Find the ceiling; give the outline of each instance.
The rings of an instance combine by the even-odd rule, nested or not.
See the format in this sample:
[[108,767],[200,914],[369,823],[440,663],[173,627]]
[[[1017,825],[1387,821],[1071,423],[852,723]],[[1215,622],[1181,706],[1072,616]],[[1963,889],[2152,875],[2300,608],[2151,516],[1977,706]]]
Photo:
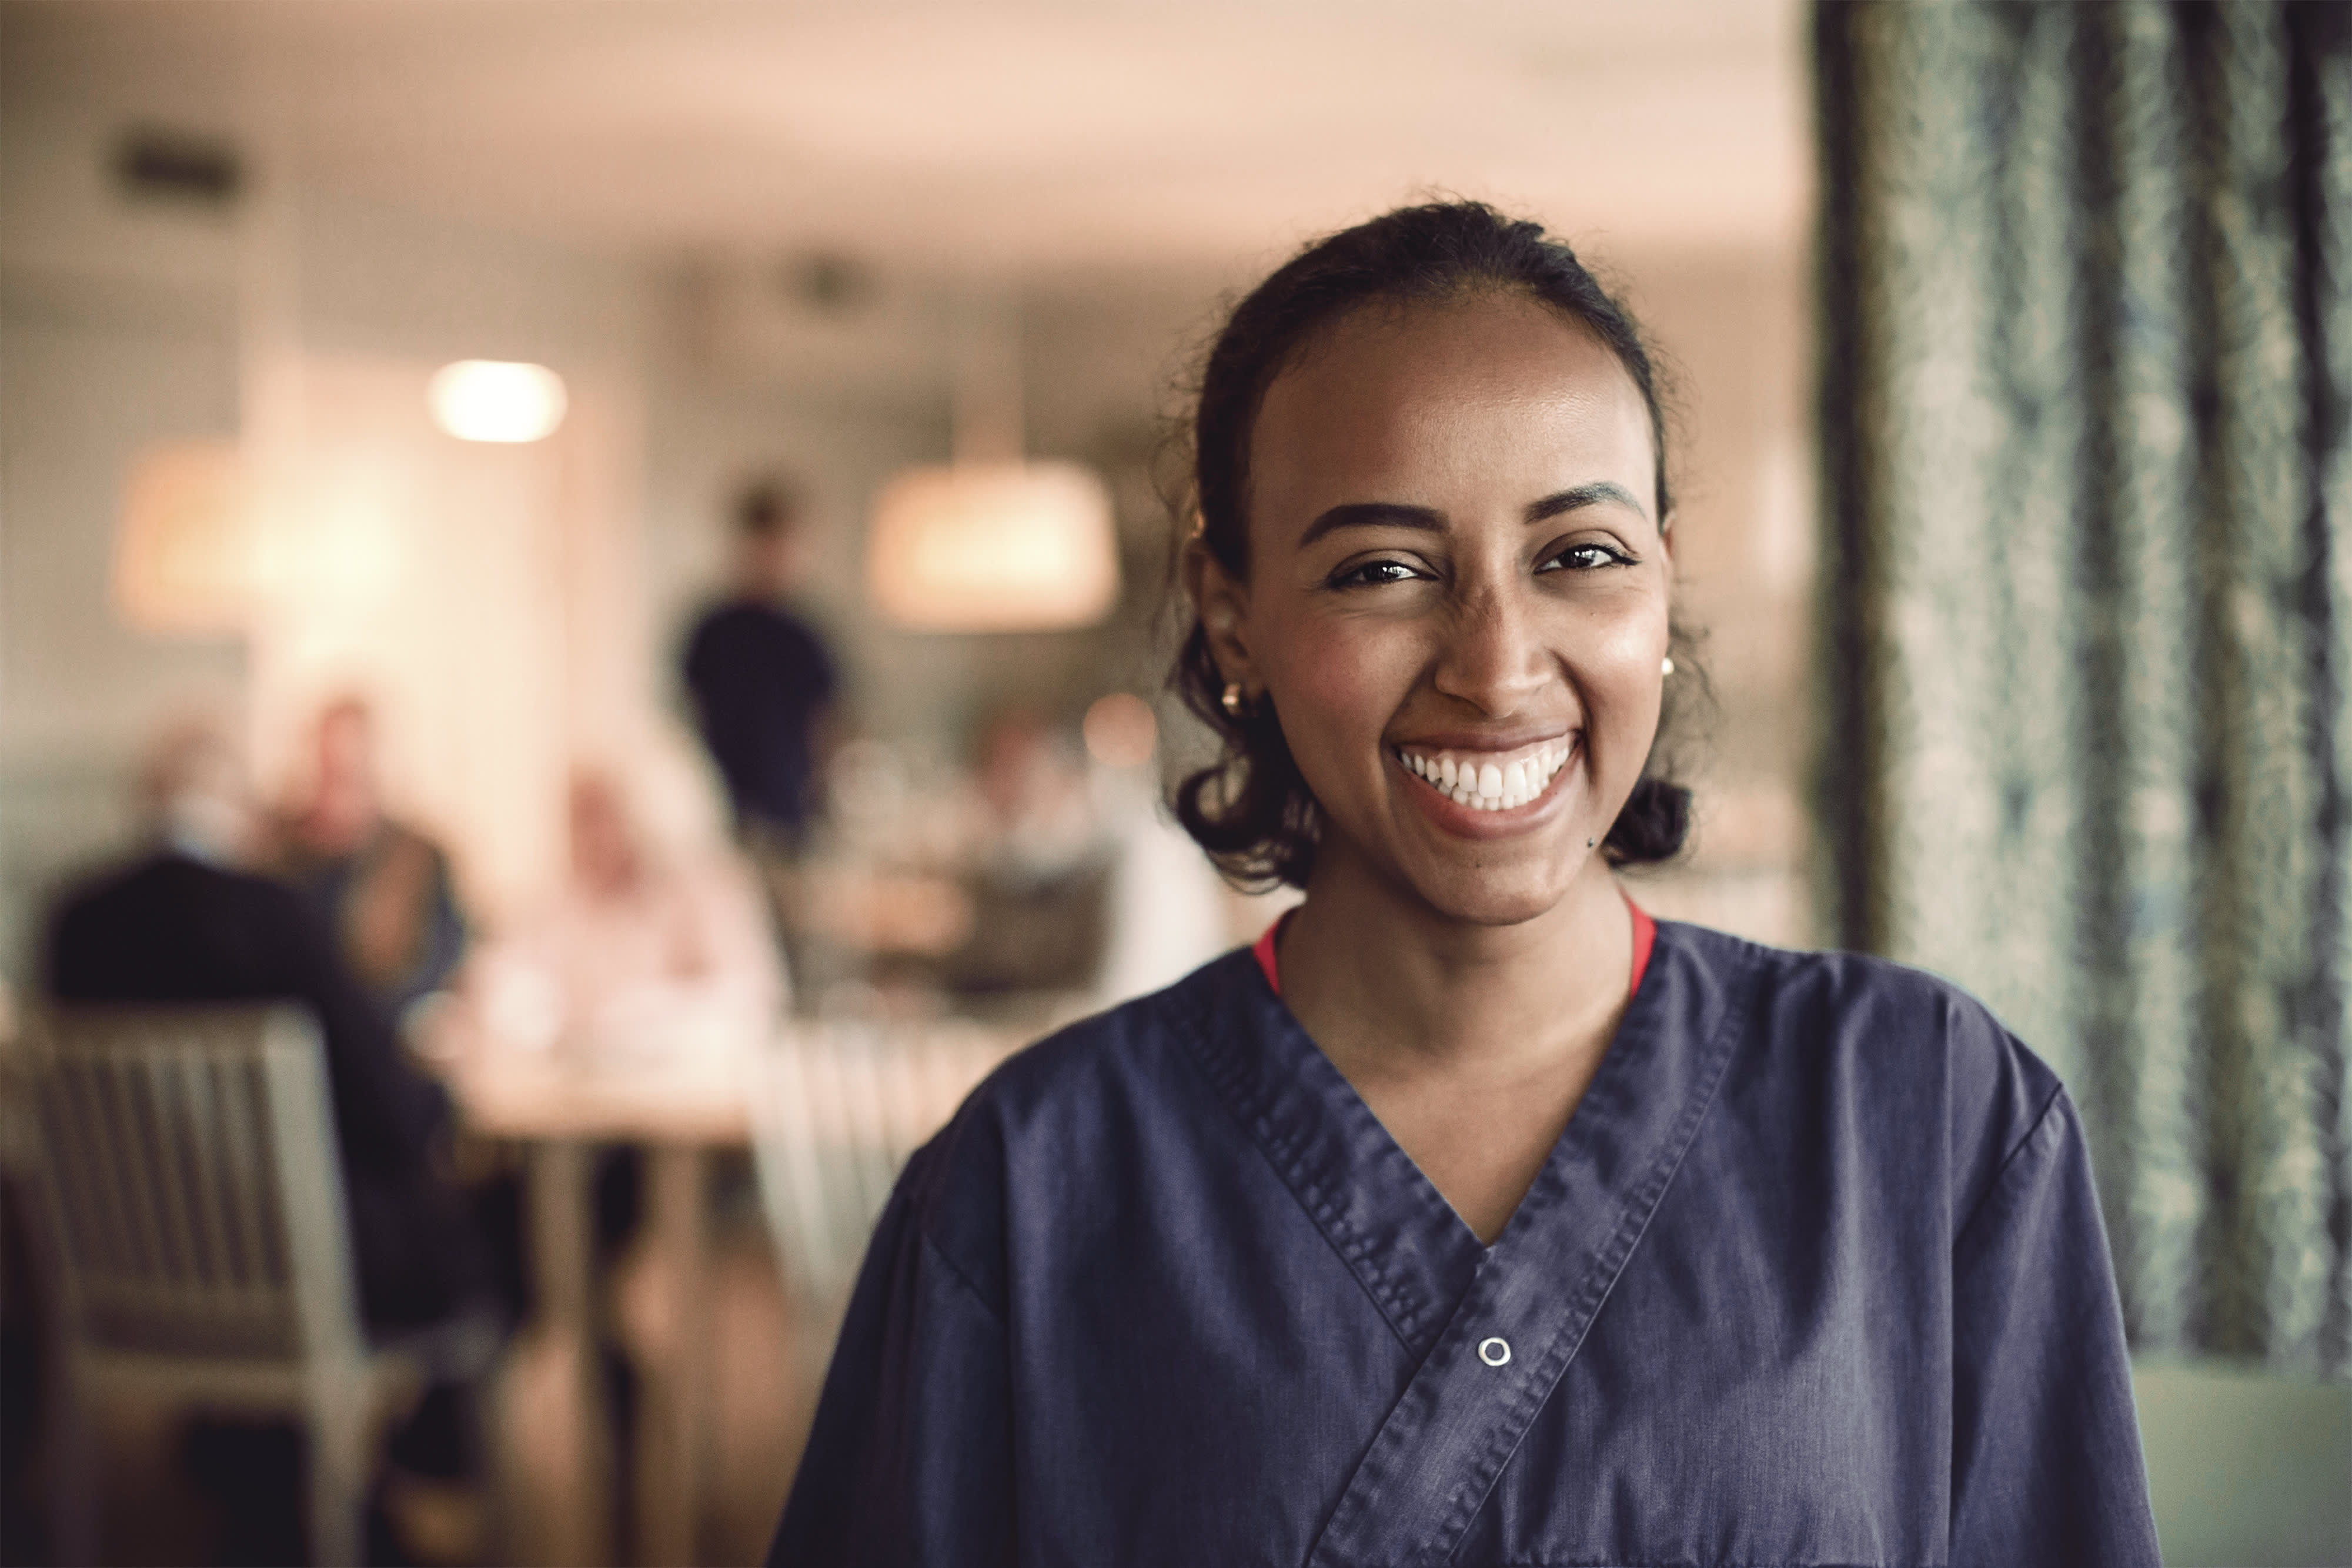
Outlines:
[[635,254],[728,256],[821,248],[939,273],[1233,264],[1433,188],[1489,197],[1612,247],[1791,246],[1807,222],[1811,175],[1799,0],[1097,0],[1092,4],[854,4],[614,0],[0,0],[0,95],[236,138],[263,157],[291,158],[304,182]]

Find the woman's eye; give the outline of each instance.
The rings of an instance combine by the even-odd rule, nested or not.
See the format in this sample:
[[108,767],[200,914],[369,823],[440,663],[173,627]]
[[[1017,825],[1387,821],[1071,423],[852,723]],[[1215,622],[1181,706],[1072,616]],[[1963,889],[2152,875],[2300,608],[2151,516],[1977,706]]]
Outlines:
[[1375,560],[1345,569],[1331,580],[1333,586],[1347,587],[1391,583],[1410,580],[1419,575],[1409,564],[1394,560]]
[[1609,546],[1597,543],[1584,543],[1570,546],[1552,557],[1538,570],[1547,570],[1560,569],[1574,570],[1587,570],[1631,563],[1631,558]]

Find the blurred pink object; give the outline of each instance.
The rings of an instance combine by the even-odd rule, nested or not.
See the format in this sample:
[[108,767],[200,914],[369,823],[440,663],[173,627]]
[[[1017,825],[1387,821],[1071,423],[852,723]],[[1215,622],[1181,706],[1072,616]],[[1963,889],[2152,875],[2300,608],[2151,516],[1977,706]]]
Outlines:
[[557,1050],[589,1060],[618,1061],[730,1054],[761,1040],[786,997],[786,982],[749,868],[725,850],[665,857],[650,852],[618,785],[604,773],[584,768],[574,775],[571,794],[572,873],[565,891],[487,950],[468,982],[479,1023],[490,1049]]

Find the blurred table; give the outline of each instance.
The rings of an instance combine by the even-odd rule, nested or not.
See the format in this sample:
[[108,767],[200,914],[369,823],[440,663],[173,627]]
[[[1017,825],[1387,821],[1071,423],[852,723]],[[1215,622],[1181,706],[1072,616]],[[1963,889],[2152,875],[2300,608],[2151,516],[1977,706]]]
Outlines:
[[511,1052],[478,1057],[451,1067],[448,1080],[467,1128],[481,1135],[515,1141],[528,1149],[530,1259],[542,1325],[572,1363],[572,1396],[582,1427],[568,1458],[573,1483],[547,1549],[558,1563],[593,1564],[614,1562],[609,1516],[585,1504],[607,1495],[604,1406],[594,1354],[596,1342],[593,1155],[598,1144],[626,1143],[647,1153],[646,1238],[661,1305],[644,1359],[643,1419],[630,1487],[635,1528],[634,1561],[651,1568],[694,1563],[699,1492],[704,1326],[709,1154],[749,1143],[750,1124],[742,1061],[719,1058],[683,1063],[643,1060],[592,1067],[549,1054]]
[[[579,1500],[604,1496],[606,1425],[593,1354],[596,1342],[593,1161],[597,1144],[632,1144],[646,1153],[646,1251],[651,1300],[638,1335],[643,1419],[630,1488],[635,1527],[635,1561],[650,1568],[695,1562],[706,1377],[709,1157],[714,1150],[748,1145],[753,1137],[752,1089],[762,1047],[744,1041],[736,1048],[586,1059],[556,1051],[479,1051],[458,1055],[446,1072],[468,1130],[528,1149],[530,1265],[540,1297],[540,1324],[565,1355],[582,1432],[569,1459],[566,1493]],[[780,1077],[763,1078],[772,1097],[788,1085],[805,1153],[854,1148],[873,1169],[867,1223],[906,1155],[948,1121],[974,1082],[1040,1030],[1033,1027],[942,1018],[891,1023],[791,1024],[772,1044]],[[613,1561],[608,1519],[576,1506],[562,1518],[550,1552],[564,1564]]]

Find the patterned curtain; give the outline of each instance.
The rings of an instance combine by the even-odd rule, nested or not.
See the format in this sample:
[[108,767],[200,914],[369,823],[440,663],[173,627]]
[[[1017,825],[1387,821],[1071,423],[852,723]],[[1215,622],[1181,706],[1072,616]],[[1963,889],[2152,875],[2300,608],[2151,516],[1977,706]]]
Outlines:
[[2089,1124],[2131,1331],[2140,1350],[2261,1357],[2281,1369],[2352,1377],[2352,1125],[2345,1091],[2352,962],[2352,5],[1830,3],[1815,11],[1813,37],[1822,162],[1821,431],[1826,542],[1822,840],[1836,939],[1949,975],[1981,996],[2065,1077]]

